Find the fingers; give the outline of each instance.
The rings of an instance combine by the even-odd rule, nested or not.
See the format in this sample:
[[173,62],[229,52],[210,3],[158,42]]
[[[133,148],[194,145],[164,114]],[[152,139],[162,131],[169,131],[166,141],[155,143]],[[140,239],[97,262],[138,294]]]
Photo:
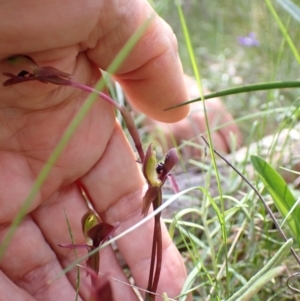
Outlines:
[[[59,247],[58,244],[61,243],[71,244],[71,239],[66,219],[67,217],[76,244],[84,243],[84,240],[81,228],[81,217],[86,212],[87,208],[77,188],[73,185],[56,194],[43,205],[33,213],[34,221],[29,217],[24,220],[16,233],[10,246],[5,255],[0,262],[0,268],[6,275],[0,274],[0,279],[5,279],[0,284],[0,289],[13,290],[16,296],[20,295],[20,300],[26,300],[30,301],[37,300],[49,301],[56,300],[75,300],[75,290],[77,278],[77,272],[76,268],[67,274],[56,279],[63,269],[73,262],[75,259],[74,251]],[[119,280],[124,283],[128,282],[113,253],[110,248],[101,251],[100,260],[100,273]],[[124,297],[124,300],[136,300],[136,297],[131,287],[112,280],[111,283],[115,298]],[[80,283],[80,296],[79,300],[87,300],[90,296],[92,292],[92,288],[89,278],[86,277],[86,271],[81,268]],[[84,250],[76,250],[79,258],[88,252]],[[98,279],[101,283],[102,276]],[[0,234],[1,237],[5,229]]]
[[[238,126],[234,121],[234,119],[220,99],[214,99],[208,102],[208,107],[212,109],[215,113],[217,116],[217,111],[221,113],[219,118],[214,117],[217,122],[216,121],[216,125],[220,128],[218,130],[220,134],[223,138],[224,139],[227,146],[227,151],[233,150],[231,148],[232,137],[230,136],[233,135],[236,140],[236,145],[237,147],[241,147],[243,141],[242,134]],[[227,125],[225,124],[228,123]]]
[[[47,15],[39,13],[45,10],[45,5],[41,5],[39,1],[31,0],[25,11],[20,13],[17,1],[9,1],[3,5],[0,16],[4,26],[0,27],[0,32],[5,38],[1,45],[0,54],[1,60],[16,53],[22,53],[33,56],[41,65],[51,65],[65,72],[74,71],[78,54],[87,52],[88,57],[98,66],[105,70],[117,55],[126,42],[143,23],[151,17],[153,17],[144,35],[129,55],[116,74],[116,78],[122,85],[135,107],[153,118],[166,122],[174,122],[186,116],[188,112],[188,107],[182,107],[172,111],[164,111],[165,108],[178,104],[187,99],[187,95],[183,80],[182,66],[178,57],[176,39],[171,29],[152,9],[148,2],[144,0],[94,1],[83,2],[79,4],[63,3],[59,1],[47,1]],[[24,91],[16,91],[12,88],[5,91],[10,91],[10,97],[23,95]],[[32,83],[27,83],[25,90],[25,94],[32,94]],[[53,86],[46,87],[40,84],[48,92],[53,90]],[[36,93],[40,96],[42,89],[38,89]],[[58,14],[57,6],[64,14]],[[64,32],[68,32],[67,38]]]
[[[143,187],[144,181],[141,175],[140,169],[127,142],[124,137],[121,128],[117,126],[104,154],[100,160],[88,174],[82,178],[82,182],[89,191],[95,208],[106,222],[113,224],[120,221],[120,225],[116,231],[117,234],[121,233],[135,224],[142,219],[141,210],[144,191]],[[118,248],[122,253],[127,263],[138,286],[146,288],[148,278],[152,244],[153,228],[153,222],[148,222],[117,241]],[[164,259],[159,289],[160,293],[166,291],[170,297],[176,296],[179,292],[186,276],[184,267],[181,258],[171,240],[165,227],[162,227],[163,247],[163,253]]]
[[114,20],[114,22],[107,22],[107,16],[100,20],[94,35],[97,36],[98,31],[98,41],[87,51],[88,57],[100,67],[105,70],[113,60],[126,42],[142,24],[152,16],[153,18],[143,37],[129,54],[115,76],[116,80],[120,82],[127,95],[136,109],[142,111],[152,118],[166,122],[174,122],[186,116],[189,110],[188,106],[183,107],[170,111],[163,111],[168,107],[173,106],[187,100],[187,94],[183,79],[183,73],[182,68],[177,51],[177,44],[175,36],[169,26],[161,19],[154,12],[147,1],[136,0],[129,2],[124,0],[116,2],[115,1],[107,2],[107,12],[114,12],[109,15],[110,20]]
[[133,301],[138,300],[132,288],[129,283],[127,278],[123,272],[116,258],[112,248],[108,247],[102,250],[101,249],[100,262],[100,282],[103,278],[103,273],[109,279],[112,287],[113,297],[114,295],[114,300],[128,300]]
[[[60,191],[55,193],[32,213],[32,216],[35,222],[40,229],[45,239],[55,253],[63,269],[65,268],[76,260],[76,256],[74,250],[60,247],[59,244],[72,244],[71,234],[75,244],[84,244],[85,242],[81,227],[81,218],[88,209],[83,198],[76,185],[73,184],[68,186]],[[80,290],[81,297],[82,296],[88,297],[90,294],[88,281],[85,282],[81,281]],[[76,287],[77,277],[77,269],[75,268],[66,275],[74,288]],[[88,253],[86,249],[80,249],[76,251],[78,258]],[[86,277],[86,271],[80,269],[80,279],[85,281]],[[80,263],[85,265],[85,262]]]
[[[229,152],[232,145],[231,144],[232,135],[234,135],[237,140],[237,145],[241,145],[241,134],[239,129],[230,113],[227,110],[225,106],[220,99],[212,99],[206,101],[206,110],[213,143],[215,148],[223,152]],[[177,141],[188,140],[197,137],[196,143],[204,143],[198,135],[202,134],[206,135],[207,129],[205,122],[205,117],[202,102],[198,102],[191,105],[192,110],[187,119],[171,125],[170,129],[175,136]]]
[[85,39],[97,22],[97,18],[100,12],[105,11],[103,1],[82,1],[74,3],[73,1],[69,0],[62,1],[58,0],[45,1],[42,3],[37,0],[29,0],[20,12],[18,1],[12,0],[10,1],[1,1],[0,19],[1,19],[0,33],[1,39],[0,58],[9,55],[17,53],[32,53],[51,49],[52,55],[57,55],[56,50],[69,47]]
[[[32,296],[37,300],[49,301],[64,300],[74,300],[75,296],[75,291],[65,276],[63,276],[49,286],[49,281],[53,280],[57,274],[61,271],[61,266],[54,253],[48,245],[39,229],[30,217],[26,217],[18,228],[12,240],[10,245],[5,254],[1,259],[0,264],[0,268],[13,283],[28,293],[27,295],[21,289],[16,289],[17,294],[25,295],[27,300],[31,300],[28,295]],[[0,239],[2,239],[7,229],[3,227],[0,232]]]
[[[73,238],[75,244],[84,244],[85,240],[82,232],[81,219],[88,209],[82,196],[81,193],[75,184],[73,184],[52,196],[49,200],[33,213],[34,219],[41,230],[45,238],[55,253],[63,268],[66,267],[75,261],[74,251],[66,248],[61,248],[58,244],[71,244],[70,232],[68,226],[69,223]],[[117,279],[124,282],[128,281],[117,262],[113,252],[109,248],[100,251],[100,273]],[[116,292],[115,297],[121,297],[117,292],[121,292],[125,300],[136,300],[131,287],[122,285],[120,290],[119,284],[111,280],[112,287]],[[81,269],[80,295],[86,298],[90,296],[92,289],[89,278],[86,277],[86,271]],[[74,288],[76,287],[77,275],[76,267],[67,275]],[[78,258],[88,253],[86,249],[76,250]],[[102,278],[100,275],[99,281],[100,283]],[[85,265],[85,261],[80,264]]]
[[0,270],[0,292],[1,300],[10,301],[35,301],[38,300],[34,298],[28,293],[24,290],[20,288],[16,285]]

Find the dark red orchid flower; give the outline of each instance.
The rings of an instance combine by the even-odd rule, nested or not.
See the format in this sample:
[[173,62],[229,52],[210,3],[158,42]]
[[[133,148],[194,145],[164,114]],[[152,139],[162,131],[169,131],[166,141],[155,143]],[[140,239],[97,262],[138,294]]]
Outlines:
[[[164,162],[157,164],[155,151],[152,149],[152,145],[150,144],[145,155],[145,159],[143,163],[143,173],[148,185],[148,188],[144,196],[143,201],[142,214],[146,216],[152,203],[154,211],[162,205],[162,187],[167,179],[170,175],[169,173],[174,166],[178,161],[178,156],[176,150],[174,148],[169,151],[166,156]],[[146,301],[155,301],[155,293],[157,289],[159,280],[162,263],[162,237],[160,220],[161,212],[155,215],[154,225],[154,229],[150,267],[147,291],[145,298]],[[175,184],[174,190],[178,191],[177,184],[173,178],[172,184]]]
[[[143,199],[143,203],[142,214],[146,216],[152,202],[155,210],[161,205],[161,189],[167,178],[168,177],[172,177],[172,184],[175,192],[178,192],[178,188],[176,183],[173,178],[170,174],[171,169],[173,168],[178,161],[178,157],[176,149],[172,148],[167,154],[165,158],[164,162],[157,164],[156,153],[152,148],[152,145],[150,144],[147,150],[145,155],[145,159],[143,163],[143,173],[148,185],[148,188]],[[155,206],[154,202],[157,203]]]
[[53,67],[49,66],[43,67],[39,67],[35,61],[30,57],[26,55],[18,55],[6,59],[1,62],[4,63],[6,62],[12,65],[21,66],[32,71],[24,70],[20,71],[17,75],[11,73],[5,72],[3,74],[10,78],[4,82],[2,86],[8,86],[24,82],[36,80],[45,83],[52,83],[58,85],[72,85],[71,78],[73,77],[69,74],[61,71]]
[[60,71],[55,68],[48,66],[46,67],[42,67],[38,68],[34,74],[28,72],[24,70],[23,70],[17,75],[16,75],[9,73],[2,73],[6,76],[10,78],[3,83],[4,86],[8,86],[24,82],[37,80],[44,83],[50,83],[58,85],[68,85],[73,86],[72,81],[69,80],[73,77],[70,74]]
[[[119,225],[113,226],[109,224],[104,222],[100,222],[96,214],[90,209],[82,218],[82,226],[83,232],[87,242],[86,244],[60,244],[58,245],[64,248],[76,249],[80,249],[85,248],[90,252],[97,248],[105,242],[112,235],[115,230]],[[97,253],[93,254],[88,258],[87,263],[87,267],[92,269],[98,274],[99,270],[100,256],[98,251]]]

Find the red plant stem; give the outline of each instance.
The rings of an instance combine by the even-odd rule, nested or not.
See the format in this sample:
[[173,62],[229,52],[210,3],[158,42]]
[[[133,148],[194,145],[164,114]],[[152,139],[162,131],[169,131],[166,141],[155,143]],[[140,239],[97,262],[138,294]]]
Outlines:
[[75,181],[77,182],[76,183],[79,188],[80,189],[82,194],[84,193],[86,196],[89,202],[93,203],[92,199],[88,191],[84,186],[79,179]]
[[121,106],[111,98],[107,95],[106,94],[95,89],[91,87],[75,82],[70,81],[69,86],[71,86],[82,90],[91,93],[95,93],[115,107],[117,110],[121,111]]
[[[152,250],[150,268],[147,290],[150,292],[146,294],[146,301],[150,300],[153,301],[155,300],[155,295],[158,285],[161,270],[162,262],[162,242],[161,225],[160,221],[161,215],[161,211],[155,216],[154,225],[154,229],[152,246]],[[153,203],[153,209],[156,210],[161,205],[162,199],[162,193],[161,188],[158,192],[157,196]]]
[[[100,256],[99,251],[98,252],[90,256],[87,261],[87,266],[93,270],[94,270],[97,275],[98,275],[99,271],[100,260]],[[91,282],[93,286],[97,286],[96,285],[99,279],[91,277]],[[98,247],[96,246],[92,246],[90,251],[91,251]]]
[[145,155],[143,150],[142,145],[138,131],[136,127],[133,119],[132,116],[125,106],[121,106],[120,112],[122,116],[128,130],[132,138],[141,161],[140,163],[143,163],[144,161]]
[[[158,285],[161,270],[162,262],[162,241],[161,226],[160,221],[161,213],[158,213],[155,217],[155,223],[156,243],[156,266],[154,279],[152,285],[152,292],[155,293],[156,293]],[[155,300],[155,296],[153,296],[153,300]]]
[[88,86],[78,83],[70,81],[68,85],[82,90],[91,93],[96,93],[103,99],[109,103],[115,108],[120,111],[121,114],[128,130],[132,138],[136,148],[140,157],[141,163],[143,163],[145,155],[143,150],[142,145],[138,131],[136,127],[133,119],[132,116],[126,108],[126,107],[120,105],[111,98],[106,94]]
[[156,247],[157,243],[156,238],[156,233],[155,228],[153,234],[152,248],[151,259],[149,275],[148,283],[147,287],[147,291],[145,300],[150,299],[150,300],[154,300],[155,297],[152,293],[151,295],[153,283],[153,277],[155,264],[156,254]]

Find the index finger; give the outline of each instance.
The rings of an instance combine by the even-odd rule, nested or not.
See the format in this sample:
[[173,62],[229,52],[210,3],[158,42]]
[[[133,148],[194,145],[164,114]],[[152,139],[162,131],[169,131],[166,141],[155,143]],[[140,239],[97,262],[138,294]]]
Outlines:
[[106,4],[105,14],[100,14],[99,22],[94,30],[94,35],[97,39],[87,52],[90,59],[102,69],[106,69],[127,41],[134,33],[149,17],[153,15],[153,19],[147,29],[143,36],[131,52],[114,77],[119,82],[135,108],[141,111],[150,117],[165,122],[175,122],[183,118],[188,114],[189,110],[188,106],[181,107],[170,111],[163,111],[168,107],[181,103],[188,98],[185,84],[184,83],[182,66],[178,55],[176,38],[170,27],[155,13],[147,1],[136,0],[132,1],[120,0],[122,1],[107,1]]

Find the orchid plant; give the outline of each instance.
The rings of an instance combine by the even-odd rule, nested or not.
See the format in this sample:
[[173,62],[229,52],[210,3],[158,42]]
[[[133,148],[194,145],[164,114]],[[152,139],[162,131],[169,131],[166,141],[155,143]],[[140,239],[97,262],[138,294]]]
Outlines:
[[[66,248],[75,249],[80,249],[85,248],[90,252],[97,248],[105,242],[112,235],[115,230],[119,225],[113,226],[105,222],[101,222],[97,215],[92,210],[88,210],[83,216],[81,222],[82,226],[82,230],[86,240],[86,244],[60,244],[59,246]],[[87,263],[87,267],[92,270],[98,275],[99,271],[100,257],[99,252],[93,254],[88,258]],[[93,285],[96,277],[92,277],[92,283]]]
[[[166,156],[164,162],[157,164],[155,151],[152,149],[152,145],[150,144],[147,150],[143,166],[143,174],[148,184],[148,188],[143,199],[142,215],[146,216],[151,204],[153,205],[153,209],[156,210],[162,203],[162,188],[168,176],[173,177],[169,173],[178,160],[177,152],[174,148],[169,151]],[[160,220],[161,212],[159,212],[155,217],[151,259],[149,276],[146,297],[146,301],[155,300],[155,294],[158,284],[160,275],[162,260],[162,241]],[[174,190],[178,191],[177,185],[175,185]],[[175,181],[173,181],[174,185]]]
[[[86,244],[60,244],[59,246],[66,248],[77,249],[86,248],[90,253],[108,240],[115,230],[119,225],[119,223],[113,226],[104,222],[101,222],[97,214],[93,210],[89,209],[83,216],[81,220],[82,231],[86,240]],[[112,301],[114,300],[109,278],[105,276],[100,280],[98,276],[99,272],[100,260],[100,256],[99,252],[94,253],[89,256],[85,266],[80,266],[87,270],[87,275],[91,275],[91,283],[92,285],[90,289],[91,293],[90,297],[88,301]],[[88,205],[91,205],[91,198],[87,190],[79,179],[76,183],[78,187],[81,191],[81,193]]]
[[[162,204],[162,188],[167,178],[170,178],[175,192],[179,192],[174,177],[169,173],[178,160],[176,149],[171,149],[167,154],[163,162],[157,164],[155,152],[150,144],[145,154],[143,150],[141,141],[133,119],[130,113],[125,107],[118,104],[106,94],[98,91],[88,86],[73,81],[72,75],[61,71],[53,67],[49,66],[40,67],[30,56],[24,55],[17,55],[3,60],[2,63],[26,67],[16,75],[8,72],[2,73],[9,78],[2,85],[9,86],[24,82],[35,81],[57,85],[70,86],[91,93],[96,93],[103,99],[119,110],[124,120],[126,126],[132,138],[140,158],[137,162],[142,163],[143,174],[148,184],[148,188],[143,199],[142,214],[146,216],[152,203],[154,211]],[[77,245],[73,244],[60,244],[61,247],[75,249],[85,248],[90,252],[98,247],[105,242],[118,226],[113,226],[101,221],[93,210],[89,210],[82,218],[82,230],[86,239],[86,243]],[[162,239],[160,219],[162,213],[158,213],[155,217],[150,268],[148,284],[145,299],[147,301],[154,301],[159,280],[162,262]],[[87,262],[86,270],[91,275],[92,283],[92,293],[90,301],[97,301],[102,300],[109,301],[113,300],[112,294],[109,282],[99,284],[98,274],[100,258],[99,251],[90,256]],[[89,194],[78,179],[77,184],[85,196],[89,199]]]

